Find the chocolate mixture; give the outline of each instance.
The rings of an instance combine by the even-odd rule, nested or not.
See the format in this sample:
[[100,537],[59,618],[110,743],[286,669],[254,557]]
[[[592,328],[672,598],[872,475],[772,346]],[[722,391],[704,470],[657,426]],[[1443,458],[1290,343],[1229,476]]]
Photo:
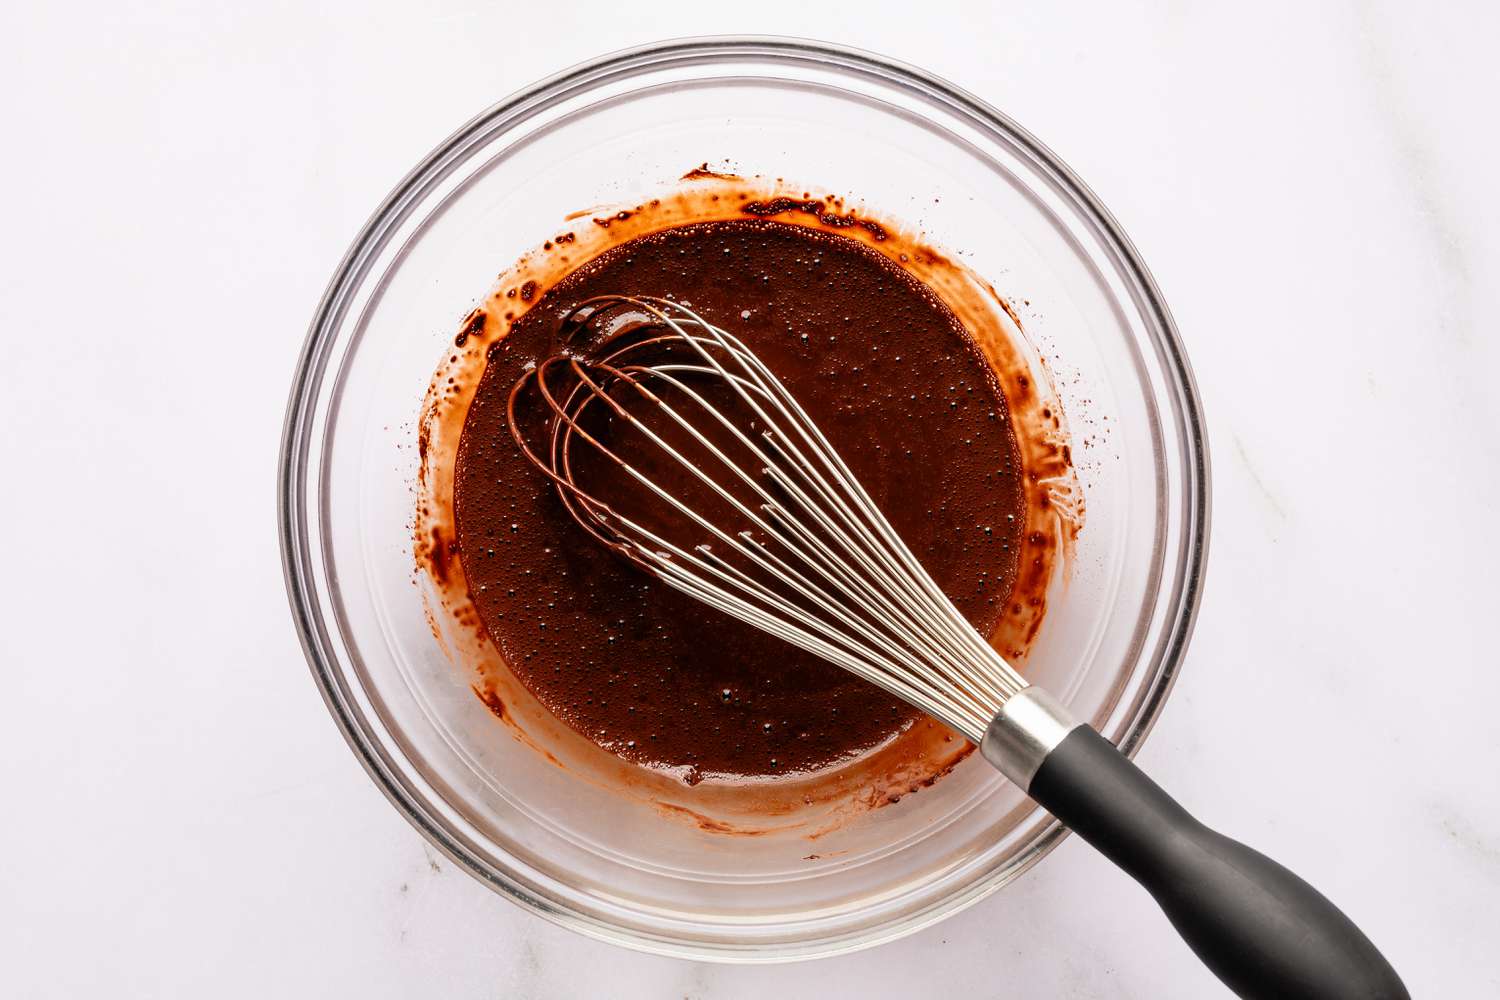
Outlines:
[[778,222],[748,219],[685,225],[618,245],[558,282],[493,346],[464,426],[453,485],[458,545],[469,588],[484,627],[518,677],[551,711],[594,742],[631,761],[680,769],[689,782],[708,774],[750,776],[815,770],[875,746],[910,725],[918,713],[872,685],[673,591],[606,550],[568,517],[547,481],[519,454],[506,425],[506,398],[524,368],[549,354],[560,319],[586,297],[609,293],[674,297],[741,337],[774,370],[828,436],[898,531],[966,616],[987,635],[997,624],[1013,585],[1025,510],[1017,448],[1003,399],[982,356],[953,314],[925,287],[879,253],[843,236]]

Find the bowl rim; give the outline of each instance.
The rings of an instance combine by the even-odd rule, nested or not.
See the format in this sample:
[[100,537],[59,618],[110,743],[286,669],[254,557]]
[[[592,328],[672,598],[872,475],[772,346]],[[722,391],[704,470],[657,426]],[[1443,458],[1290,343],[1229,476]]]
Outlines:
[[1061,841],[1068,831],[1053,819],[1016,864],[989,874],[918,912],[846,935],[753,951],[647,935],[565,907],[532,891],[520,880],[481,864],[463,842],[403,787],[381,748],[373,745],[360,725],[335,666],[336,655],[308,566],[312,547],[306,522],[308,461],[315,406],[333,342],[351,295],[391,236],[427,191],[460,163],[471,146],[585,88],[652,69],[752,58],[784,63],[828,65],[907,90],[1013,145],[1078,211],[1113,256],[1147,320],[1147,331],[1166,377],[1175,433],[1183,448],[1183,540],[1176,561],[1178,593],[1163,622],[1153,676],[1148,676],[1132,717],[1124,720],[1119,750],[1133,757],[1154,725],[1176,681],[1197,619],[1206,566],[1210,521],[1210,475],[1208,445],[1199,392],[1178,331],[1155,280],[1118,222],[1087,185],[1048,147],[997,108],[934,74],[900,61],[837,43],[785,36],[723,35],[669,39],[615,51],[565,69],[495,103],[453,132],[407,173],[373,212],[342,257],[317,305],[299,356],[285,415],[278,458],[277,517],[285,587],[298,636],[315,682],[344,739],[381,792],[433,847],[475,878],[553,922],[599,939],[653,953],[701,960],[775,962],[844,954],[905,936],[976,903],[1029,869]]

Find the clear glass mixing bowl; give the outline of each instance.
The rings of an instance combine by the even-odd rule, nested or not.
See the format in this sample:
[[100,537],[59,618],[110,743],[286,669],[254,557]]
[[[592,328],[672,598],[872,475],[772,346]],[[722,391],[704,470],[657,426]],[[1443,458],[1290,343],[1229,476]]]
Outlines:
[[728,838],[694,829],[570,777],[497,726],[435,636],[414,583],[411,526],[418,407],[435,366],[463,316],[507,265],[557,231],[565,213],[602,204],[633,203],[702,161],[855,195],[948,248],[1018,305],[1028,335],[1047,362],[1071,423],[1088,516],[1026,670],[1128,753],[1136,749],[1162,706],[1183,655],[1197,606],[1208,530],[1208,471],[1200,409],[1181,343],[1153,280],[1115,221],[1067,167],[1023,129],[983,102],[915,68],[831,45],[786,39],[712,38],[663,43],[613,55],[564,72],[500,103],[457,131],[408,175],[374,214],[338,268],[312,324],[291,395],[283,446],[279,504],[287,587],[306,653],[332,715],[376,782],[425,837],[473,876],[552,920],[601,938],[656,952],[733,961],[779,960],[849,951],[911,932],[984,897],[1032,866],[1064,835],[1059,825],[974,756],[937,784],[812,843],[800,837]]

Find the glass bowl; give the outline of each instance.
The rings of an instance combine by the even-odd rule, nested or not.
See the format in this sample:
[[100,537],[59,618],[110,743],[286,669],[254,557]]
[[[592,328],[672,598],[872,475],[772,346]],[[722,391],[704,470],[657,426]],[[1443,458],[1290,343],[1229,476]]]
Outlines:
[[916,228],[991,282],[1013,307],[1065,406],[1086,505],[1086,521],[1054,590],[1025,670],[1130,754],[1149,731],[1179,668],[1197,608],[1208,532],[1208,471],[1200,408],[1180,340],[1154,282],[1116,222],[1062,162],[1002,113],[927,73],[882,58],[821,43],[769,38],[705,38],[661,43],[605,57],[547,79],[474,118],[418,165],[379,207],[339,266],[312,323],[291,394],[281,459],[278,513],[291,607],[314,675],[335,721],[377,784],[432,845],[495,890],[572,929],[640,949],[701,959],[771,961],[845,952],[906,934],[976,901],[1018,876],[1058,843],[1063,828],[973,755],[940,782],[811,843],[803,836],[730,838],[678,823],[574,778],[510,736],[470,691],[470,677],[446,655],[442,625],[426,614],[411,541],[419,408],[429,379],[464,316],[504,268],[557,231],[569,211],[638,201],[693,166],[708,164],[848,194]]

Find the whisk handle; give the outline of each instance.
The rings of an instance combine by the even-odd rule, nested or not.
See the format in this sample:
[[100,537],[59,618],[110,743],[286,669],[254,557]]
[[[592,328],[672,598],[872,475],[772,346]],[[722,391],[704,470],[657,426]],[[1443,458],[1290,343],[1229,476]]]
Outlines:
[[1079,723],[1045,754],[1030,781],[1029,795],[1146,888],[1193,951],[1235,994],[1245,998],[1308,998],[1312,1000],[1399,1000],[1410,996],[1393,968],[1363,933],[1327,898],[1277,862],[1202,825],[1094,729]]

